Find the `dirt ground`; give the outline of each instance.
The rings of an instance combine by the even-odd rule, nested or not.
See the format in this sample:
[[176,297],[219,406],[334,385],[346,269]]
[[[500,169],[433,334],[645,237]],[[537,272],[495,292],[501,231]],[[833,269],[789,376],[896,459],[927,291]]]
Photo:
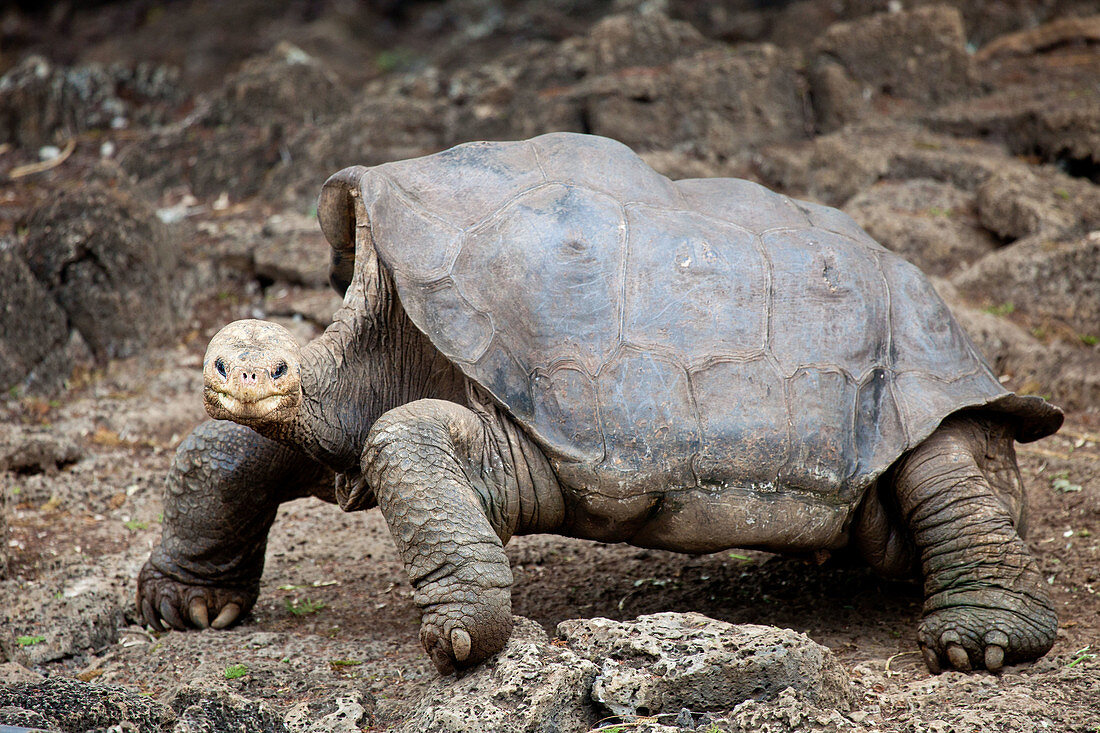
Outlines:
[[[0,667],[0,683],[27,676],[64,676],[122,685],[164,700],[181,684],[221,686],[285,711],[331,712],[335,695],[352,695],[364,709],[360,728],[383,731],[402,721],[437,675],[417,642],[418,616],[407,580],[380,513],[349,514],[311,499],[283,506],[271,536],[260,599],[250,617],[230,631],[156,634],[140,626],[133,603],[136,572],[160,536],[162,482],[176,445],[204,416],[200,399],[202,354],[212,333],[235,317],[278,317],[305,340],[317,334],[339,299],[323,288],[327,256],[306,196],[276,163],[335,132],[307,126],[304,136],[267,140],[273,161],[251,193],[199,191],[204,150],[222,150],[223,134],[269,135],[269,127],[229,118],[206,126],[199,147],[166,147],[143,136],[139,113],[127,128],[75,130],[76,151],[55,169],[0,184],[6,211],[0,218],[0,236],[25,237],[27,215],[59,192],[103,175],[107,143],[122,152],[132,141],[163,157],[163,176],[132,172],[126,183],[171,221],[189,272],[187,314],[171,341],[76,370],[64,391],[36,393],[15,388],[0,401],[0,444],[8,453],[0,481],[6,503],[8,570],[0,585],[0,655],[20,665]],[[999,674],[927,673],[914,638],[922,601],[918,582],[884,582],[855,560],[836,556],[820,562],[736,550],[697,557],[547,536],[515,538],[507,548],[515,576],[513,610],[552,631],[564,619],[603,616],[621,620],[659,611],[695,611],[729,622],[767,624],[799,630],[834,651],[857,684],[861,700],[847,716],[851,723],[883,731],[1100,731],[1100,406],[1092,398],[1099,363],[1095,338],[1057,339],[1066,322],[1019,301],[999,309],[976,296],[972,307],[1002,324],[1032,332],[1017,365],[1057,347],[1060,364],[1084,364],[1063,429],[1053,437],[1017,448],[1029,493],[1028,543],[1045,575],[1061,619],[1056,644],[1043,659]],[[401,11],[382,3],[292,3],[259,23],[263,4],[240,3],[232,12],[196,1],[166,4],[133,0],[76,11],[64,3],[42,17],[7,9],[5,63],[10,69],[24,54],[47,52],[59,64],[148,61],[181,66],[180,89],[148,129],[195,114],[197,94],[215,93],[226,74],[285,39],[325,61],[366,117],[372,112],[361,91],[409,72],[404,94],[415,101],[425,62],[477,64],[580,35],[611,8],[597,3],[550,3],[539,9],[490,3],[416,3]],[[1098,93],[1099,36],[1051,52],[1034,49],[997,73],[1025,84],[1039,70]],[[798,39],[795,6],[813,20],[827,3],[784,3],[771,15],[756,3],[725,4],[743,15],[743,39],[727,32],[720,42]],[[770,177],[752,161],[669,148],[669,167]],[[1032,168],[1059,162],[1038,144],[1026,151],[995,135],[974,143],[996,147],[995,155]],[[1100,160],[1064,152],[1057,174],[1096,189]],[[4,147],[4,169],[37,161],[39,145],[15,144]],[[399,139],[382,116],[378,156],[421,149]],[[1049,384],[1068,376],[1039,360],[1030,390],[1060,396]],[[914,117],[914,103],[880,97],[874,114]],[[803,177],[790,185],[791,192],[829,201],[831,190]],[[972,224],[998,248],[1033,233],[990,234],[988,220]],[[926,129],[964,138],[944,113]],[[700,4],[671,4],[681,17],[697,19]],[[227,27],[254,22],[253,32],[224,38]],[[36,439],[43,447],[20,461],[10,457]],[[793,143],[812,145],[827,133],[816,129]],[[1100,9],[1081,4],[1064,12],[1066,17]],[[961,3],[971,39],[973,6]],[[1022,366],[1005,381],[1022,389]],[[227,668],[245,666],[248,673],[227,680]],[[1021,27],[1058,18],[1057,8]],[[988,97],[992,72],[977,72]],[[943,219],[926,205],[924,219]],[[760,137],[754,151],[774,142]]]

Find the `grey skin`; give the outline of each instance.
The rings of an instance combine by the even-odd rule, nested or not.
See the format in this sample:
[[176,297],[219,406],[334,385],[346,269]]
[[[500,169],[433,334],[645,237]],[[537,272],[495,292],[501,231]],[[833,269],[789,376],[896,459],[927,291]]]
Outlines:
[[345,299],[327,331],[302,349],[278,324],[245,320],[228,325],[212,339],[204,363],[204,400],[211,418],[181,444],[167,480],[164,536],[139,577],[138,606],[154,628],[225,627],[251,608],[257,593],[266,539],[279,503],[311,494],[351,511],[380,507],[406,566],[422,614],[421,642],[442,674],[476,664],[502,648],[511,630],[510,567],[502,546],[515,534],[548,533],[692,553],[747,547],[797,553],[854,546],[884,576],[922,575],[926,599],[917,639],[930,670],[988,668],[1040,658],[1052,645],[1058,623],[1045,584],[1023,541],[1026,501],[1013,446],[1057,431],[1062,413],[1041,399],[1006,393],[920,272],[874,242],[843,214],[730,179],[668,181],[622,146],[605,138],[559,133],[520,142],[468,144],[425,158],[341,171],[325,184],[317,210],[332,251],[332,282]]

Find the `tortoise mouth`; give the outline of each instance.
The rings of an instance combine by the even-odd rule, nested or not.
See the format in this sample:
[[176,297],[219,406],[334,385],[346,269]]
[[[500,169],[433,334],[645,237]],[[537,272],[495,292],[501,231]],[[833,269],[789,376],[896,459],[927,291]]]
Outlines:
[[281,392],[253,397],[237,395],[208,386],[204,392],[204,400],[208,414],[215,419],[228,419],[239,422],[259,422],[276,421],[289,416],[302,400],[297,392]]

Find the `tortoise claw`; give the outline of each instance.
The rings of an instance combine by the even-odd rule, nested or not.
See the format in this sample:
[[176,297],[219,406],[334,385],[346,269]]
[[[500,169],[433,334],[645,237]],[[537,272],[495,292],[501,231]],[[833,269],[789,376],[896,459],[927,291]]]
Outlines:
[[451,631],[450,636],[453,657],[459,662],[465,662],[469,657],[472,646],[472,641],[468,632],[461,628],[456,628]]
[[178,630],[185,630],[187,627],[175,606],[168,598],[162,598],[157,608],[162,619],[172,628]]
[[1002,670],[1005,656],[1004,648],[997,645],[990,645],[986,647],[984,655],[985,668],[992,673],[997,673]]
[[923,644],[919,647],[927,667],[932,674],[940,674],[942,670],[938,657],[934,650]]
[[209,622],[207,605],[205,599],[200,597],[196,597],[191,601],[189,609],[190,617],[193,624],[201,629],[205,629],[209,627]]
[[221,611],[215,619],[210,625],[213,629],[223,629],[229,626],[237,619],[240,614],[241,609],[239,605],[231,602],[224,606]]
[[951,664],[956,670],[963,671],[970,671],[972,668],[968,653],[961,645],[952,643],[947,646],[947,656]]

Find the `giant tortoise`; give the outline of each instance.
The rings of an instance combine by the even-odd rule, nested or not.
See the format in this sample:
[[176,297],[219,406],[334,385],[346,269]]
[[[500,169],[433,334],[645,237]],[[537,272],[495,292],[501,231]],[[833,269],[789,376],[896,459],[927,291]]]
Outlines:
[[854,546],[876,570],[890,576],[922,573],[926,598],[917,638],[929,668],[992,669],[1045,654],[1058,624],[1045,584],[1022,539],[1026,501],[1013,446],[1057,431],[1063,414],[1042,399],[1007,393],[919,270],[870,239],[851,219],[836,210],[778,195],[752,182],[728,179],[668,180],[617,141],[559,132],[520,142],[475,142],[421,158],[342,170],[324,184],[317,213],[332,250],[331,281],[345,297],[328,330],[302,349],[281,325],[253,320],[233,322],[213,337],[204,360],[205,404],[211,418],[182,442],[168,477],[163,538],[139,576],[138,604],[153,627],[224,627],[249,610],[257,596],[267,534],[280,503],[310,493],[351,511],[380,506],[407,569],[422,614],[421,641],[441,673],[476,664],[501,648],[511,632],[510,567],[502,546],[515,534],[548,533],[699,554],[735,547],[798,553]]

